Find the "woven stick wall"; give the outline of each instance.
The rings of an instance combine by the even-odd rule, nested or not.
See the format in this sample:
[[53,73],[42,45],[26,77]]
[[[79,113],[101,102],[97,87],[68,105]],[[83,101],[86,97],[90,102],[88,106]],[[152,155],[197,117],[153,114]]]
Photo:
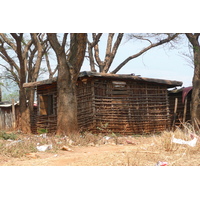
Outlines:
[[[87,82],[81,84],[79,83],[80,88],[78,86],[78,113],[79,123],[83,130],[88,128],[94,132],[102,132],[105,128],[105,132],[111,131],[117,133],[132,134],[148,133],[162,131],[169,127],[169,117],[168,100],[167,87],[163,85],[154,83],[141,82],[116,79],[95,78],[95,79],[88,78]],[[82,91],[82,96],[80,90]]]
[[[46,105],[48,105],[47,110],[47,112],[49,108],[51,109],[50,112],[52,113],[41,114],[41,107],[39,104],[38,106],[36,118],[36,124],[35,131],[42,130],[40,129],[45,129],[49,132],[47,133],[54,133],[56,132],[57,124],[57,86],[56,82],[51,83],[53,84],[42,85],[38,86],[37,89],[37,97],[38,101],[36,101],[40,104],[41,103],[41,99],[40,97],[44,95],[45,96],[51,97],[51,98],[44,98],[47,99],[47,102],[42,102]],[[53,102],[49,102],[49,99],[50,99],[53,98],[51,101]],[[48,104],[51,103],[51,106]]]
[[[79,77],[77,83],[77,95],[78,123],[80,131],[91,131],[94,133],[102,132],[109,133],[136,134],[158,132],[165,130],[170,127],[170,121],[168,97],[167,88],[171,87],[180,86],[183,82],[155,79],[151,79],[127,75],[114,75],[83,72]],[[32,83],[27,83],[24,87],[37,87],[38,103],[39,103],[36,118],[35,116],[36,122],[35,129],[36,133],[39,129],[47,129],[49,133],[55,133],[57,126],[57,88],[56,79],[48,80]]]
[[94,95],[92,83],[92,81],[85,82],[83,81],[78,81],[77,84],[76,92],[77,94],[77,103],[78,123],[80,131],[83,130],[85,131],[89,129],[93,128],[94,124],[95,124],[93,120],[95,119],[94,116],[94,107],[93,103]]

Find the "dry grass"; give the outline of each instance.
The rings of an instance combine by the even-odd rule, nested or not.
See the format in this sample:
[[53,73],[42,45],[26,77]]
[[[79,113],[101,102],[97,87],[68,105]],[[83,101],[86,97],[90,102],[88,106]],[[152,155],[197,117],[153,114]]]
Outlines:
[[118,146],[123,147],[124,150],[117,150],[114,152],[103,152],[92,155],[92,154],[84,160],[80,159],[77,163],[70,163],[70,165],[83,165],[116,166],[155,166],[158,161],[163,161],[168,163],[168,166],[200,166],[200,143],[199,141],[195,147],[187,146],[189,145],[176,144],[172,142],[172,137],[179,139],[187,140],[191,140],[190,133],[194,132],[193,128],[187,125],[184,130],[177,129],[175,132],[165,131],[159,135],[144,136],[136,137],[129,137],[136,143],[130,144],[124,143],[128,138],[123,139],[123,137],[118,137],[114,135],[109,139],[109,143],[103,136],[105,135],[94,135],[90,133],[86,133],[82,135],[72,135],[67,137],[55,136],[44,137],[41,135],[30,135],[16,134],[15,136],[11,134],[15,140],[9,141],[4,139],[9,137],[4,134],[5,138],[0,138],[0,155],[2,156],[19,158],[25,156],[30,153],[38,152],[37,145],[52,144],[53,148],[47,152],[51,153],[57,153],[64,145],[69,147],[80,146],[89,147],[91,146],[96,147],[106,144],[109,146],[110,144]]
[[135,151],[134,151],[127,153],[127,161],[128,165],[135,166],[157,165],[155,164],[159,161],[169,162],[168,163],[169,166],[199,166],[200,164],[200,144],[198,141],[195,147],[192,147],[188,145],[178,144],[172,142],[172,137],[179,139],[182,139],[186,141],[190,141],[191,139],[190,135],[193,131],[193,129],[187,129],[187,131],[178,129],[176,131],[172,132],[165,131],[159,136],[153,136],[149,139],[148,143],[140,147]]
[[66,137],[68,136],[50,136],[46,137],[45,134],[37,135],[29,134],[31,135],[14,133],[9,133],[1,132],[0,135],[0,155],[9,157],[13,157],[17,158],[22,157],[30,153],[38,152],[37,147],[37,146],[46,145],[52,145],[53,148],[47,152],[54,153],[55,153],[59,150],[64,146],[90,146],[101,145],[102,143],[102,137],[104,136],[98,135],[94,135],[90,133],[86,133],[83,135],[73,135]]

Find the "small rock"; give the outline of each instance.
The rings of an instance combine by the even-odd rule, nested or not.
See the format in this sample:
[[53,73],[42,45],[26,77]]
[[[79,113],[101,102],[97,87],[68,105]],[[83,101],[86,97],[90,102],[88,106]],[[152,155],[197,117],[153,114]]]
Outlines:
[[75,142],[70,139],[67,139],[67,143],[70,145],[71,145]]
[[116,146],[116,143],[112,142],[108,144],[115,146]]
[[64,146],[60,149],[62,150],[69,151],[73,151],[73,150],[66,146]]
[[91,142],[92,143],[88,143],[88,146],[95,146],[95,144]]
[[27,153],[26,156],[30,158],[34,158],[35,159],[39,157],[40,156],[35,153]]
[[131,144],[135,145],[137,144],[129,140],[126,140],[127,144]]
[[107,136],[102,137],[105,138],[107,140],[109,140],[111,138]]
[[47,133],[45,133],[43,134],[38,135],[43,138],[47,138]]
[[58,144],[62,144],[62,142],[60,141],[58,142],[56,143]]

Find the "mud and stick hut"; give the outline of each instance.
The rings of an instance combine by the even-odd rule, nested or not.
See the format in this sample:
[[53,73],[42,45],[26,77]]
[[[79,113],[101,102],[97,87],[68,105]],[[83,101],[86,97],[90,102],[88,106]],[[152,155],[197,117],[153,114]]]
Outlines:
[[[104,132],[102,131],[108,132],[108,130],[113,133],[130,134],[135,134],[159,132],[169,128],[170,124],[170,119],[168,95],[167,89],[182,85],[182,82],[159,79],[145,78],[137,76],[131,75],[105,74],[90,72],[81,72],[78,78],[76,88],[78,107],[78,124],[81,131],[92,131],[93,133]],[[37,94],[38,106],[37,115],[35,115],[35,124],[33,130],[34,134],[40,129],[46,129],[50,133],[55,133],[57,124],[57,78],[48,79],[48,80],[24,84],[24,87],[35,87]]]
[[[3,101],[5,102],[0,102],[0,130],[5,131],[13,131],[19,129],[20,129],[20,123],[19,125],[20,117],[19,106],[19,102],[14,103],[16,102],[13,101],[12,103],[8,101]],[[36,103],[34,103],[34,107],[31,120],[32,123],[31,123],[33,127],[31,128],[35,128],[36,121],[37,111],[37,107]]]
[[5,102],[0,102],[0,130],[8,131],[15,130],[19,125],[19,104],[13,102],[11,103],[7,101],[3,101]]

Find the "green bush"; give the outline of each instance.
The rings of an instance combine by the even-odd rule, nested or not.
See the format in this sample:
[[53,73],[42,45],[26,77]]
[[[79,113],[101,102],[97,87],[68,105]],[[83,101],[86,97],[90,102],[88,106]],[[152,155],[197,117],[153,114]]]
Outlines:
[[38,129],[37,132],[40,134],[48,133],[48,130],[46,129],[40,128],[42,129]]
[[13,133],[0,132],[0,139],[9,140],[7,139],[16,140],[17,139],[17,135]]

